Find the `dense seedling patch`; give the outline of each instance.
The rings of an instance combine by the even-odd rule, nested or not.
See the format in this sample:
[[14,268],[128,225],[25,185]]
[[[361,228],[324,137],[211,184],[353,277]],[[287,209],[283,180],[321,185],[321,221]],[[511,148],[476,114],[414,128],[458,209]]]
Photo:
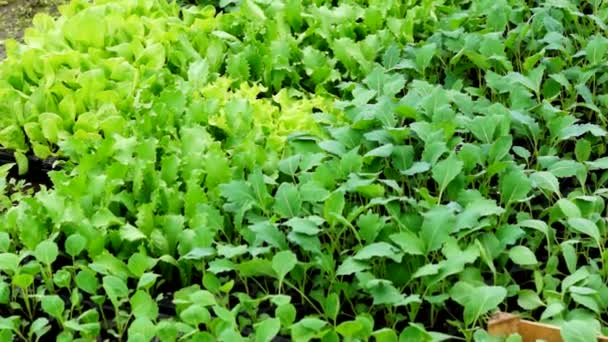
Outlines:
[[[96,339],[139,341],[310,341],[435,341],[439,340],[494,341],[483,328],[487,316],[499,308],[561,326],[565,341],[590,341],[607,329],[608,288],[606,208],[608,158],[606,154],[606,22],[608,6],[601,1],[329,1],[319,0],[180,2],[149,0],[73,1],[61,8],[61,17],[37,16],[23,43],[6,42],[8,58],[0,64],[0,146],[14,152],[10,164],[0,167],[0,328],[1,339],[80,341]],[[32,188],[10,177],[33,168],[36,160],[59,159],[62,166],[48,173],[51,183]]]

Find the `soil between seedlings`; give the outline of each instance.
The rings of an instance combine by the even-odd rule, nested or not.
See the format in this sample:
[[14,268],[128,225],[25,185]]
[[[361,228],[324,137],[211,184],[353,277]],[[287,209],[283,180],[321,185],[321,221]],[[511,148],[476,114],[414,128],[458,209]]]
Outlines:
[[[9,173],[9,178],[14,178],[20,180],[25,180],[29,187],[33,188],[37,192],[42,185],[47,187],[51,187],[52,183],[48,173],[54,170],[57,170],[61,167],[55,163],[61,160],[56,158],[51,158],[44,160],[38,158],[32,155],[26,155],[28,162],[28,172],[22,175],[19,174],[16,166],[11,169]],[[13,151],[1,148],[0,149],[0,166],[9,163],[16,163],[14,156]]]
[[58,13],[57,6],[67,0],[0,0],[0,60],[6,57],[5,47],[1,42],[11,38],[21,41],[23,38],[23,34],[26,28],[30,26],[33,18],[36,13],[42,12],[46,12],[54,15]]

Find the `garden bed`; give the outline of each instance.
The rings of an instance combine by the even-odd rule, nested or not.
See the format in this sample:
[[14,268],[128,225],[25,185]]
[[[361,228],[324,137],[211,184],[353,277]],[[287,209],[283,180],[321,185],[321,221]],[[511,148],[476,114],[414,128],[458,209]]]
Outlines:
[[[567,1],[397,1],[261,0],[177,2],[162,0],[122,0],[91,2],[74,0],[62,7],[61,16],[40,15],[21,46],[0,63],[0,155],[0,175],[0,340],[47,338],[62,340],[103,338],[128,341],[360,340],[393,341],[492,340],[486,324],[494,312],[504,309],[531,320],[561,328],[560,335],[573,340],[592,340],[608,331],[608,269],[606,204],[608,176],[607,138],[608,84],[606,23],[608,3]],[[11,176],[39,186],[22,192]]]

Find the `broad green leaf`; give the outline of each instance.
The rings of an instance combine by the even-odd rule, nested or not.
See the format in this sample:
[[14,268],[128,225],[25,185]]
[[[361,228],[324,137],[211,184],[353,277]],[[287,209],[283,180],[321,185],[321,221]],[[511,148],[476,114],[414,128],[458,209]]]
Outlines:
[[293,229],[293,231],[302,234],[314,236],[318,234],[321,230],[318,223],[313,221],[312,219],[308,219],[297,217],[295,217],[284,223]]
[[555,193],[559,193],[559,181],[552,173],[544,171],[540,171],[534,173],[530,175],[530,179],[532,183],[532,185],[553,194]]
[[497,120],[492,116],[478,116],[469,122],[469,128],[474,136],[478,139],[485,143],[489,144],[493,142],[496,129],[497,129]]
[[423,214],[424,219],[419,236],[425,245],[425,251],[428,253],[440,249],[443,243],[447,241],[450,233],[454,226],[455,218],[453,212],[448,207],[442,206],[435,206],[429,211]]
[[371,243],[375,241],[377,237],[386,225],[386,220],[379,215],[369,212],[357,218],[357,226],[359,229],[359,234],[367,243]]
[[434,341],[432,336],[423,326],[418,323],[409,323],[409,326],[402,331],[399,338],[399,342],[415,341],[419,341],[430,342]]
[[211,316],[208,310],[204,307],[196,304],[192,304],[187,308],[179,313],[179,316],[184,322],[193,326],[197,326],[202,323],[207,323],[211,320]]
[[137,289],[146,289],[153,285],[158,277],[159,277],[159,275],[151,272],[147,272],[143,274],[142,274],[137,284]]
[[275,195],[275,200],[274,209],[276,213],[286,218],[295,217],[299,215],[301,211],[302,202],[300,194],[296,186],[290,183],[282,183],[279,187]]
[[177,340],[178,332],[178,328],[176,322],[165,320],[161,320],[156,326],[155,331],[158,337],[162,341],[168,341]]
[[603,157],[596,160],[586,162],[586,163],[589,167],[590,170],[604,170],[608,169],[608,157]]
[[373,332],[372,336],[374,337],[375,341],[380,342],[398,342],[398,336],[395,330],[394,330],[390,328],[383,328]]
[[397,44],[391,44],[386,50],[383,55],[382,62],[383,60],[383,65],[386,69],[390,69],[397,65],[400,59],[400,52],[399,48]]
[[62,118],[58,115],[53,113],[42,113],[39,117],[40,127],[41,125],[43,135],[46,139],[52,143],[57,143],[59,139],[60,132],[63,128],[63,122]]
[[574,273],[577,269],[577,264],[578,256],[576,251],[572,243],[568,243],[568,241],[567,241],[560,244],[562,254],[569,272]]
[[337,221],[337,216],[341,216],[345,206],[345,197],[344,192],[338,191],[334,191],[324,203],[323,212],[324,219],[331,225],[335,224]]
[[400,171],[402,174],[408,176],[412,176],[416,174],[421,173],[428,171],[431,168],[431,164],[430,164],[426,162],[415,162],[409,169]]
[[228,259],[231,259],[235,257],[244,255],[248,250],[248,246],[246,245],[233,246],[231,245],[219,245],[218,243],[217,250],[217,254],[224,257]]
[[242,4],[242,9],[247,15],[251,17],[252,20],[260,21],[264,21],[266,20],[266,16],[264,12],[254,1],[250,0],[244,0]]
[[442,267],[442,265],[436,264],[427,264],[417,269],[415,273],[412,276],[413,279],[427,276],[432,275],[438,274]]
[[294,305],[290,303],[284,303],[280,304],[277,304],[277,309],[276,307],[275,313],[276,317],[280,319],[282,326],[290,326],[294,321],[296,317],[296,310]]
[[360,250],[352,257],[356,260],[368,260],[374,258],[389,258],[397,262],[401,262],[403,255],[396,247],[385,242],[378,242],[367,245]]
[[599,64],[602,60],[608,50],[608,40],[603,36],[594,36],[589,40],[588,40],[584,50],[585,51],[585,55],[590,64],[595,65]]
[[316,181],[309,181],[300,185],[300,194],[302,201],[307,202],[323,202],[330,196],[330,192],[323,187],[323,185]]
[[72,234],[66,239],[65,244],[66,253],[73,257],[77,256],[78,255],[85,249],[87,240],[81,235],[79,234]]
[[47,265],[51,265],[57,258],[59,254],[58,246],[54,241],[46,240],[38,244],[35,249],[34,254],[39,261]]
[[561,160],[551,165],[548,169],[548,172],[559,178],[572,177],[576,175],[584,169],[583,165],[575,161],[571,160]]
[[404,231],[388,236],[404,253],[412,255],[424,255],[424,249],[425,251],[424,243],[414,234],[408,231]]
[[301,161],[302,157],[301,155],[296,155],[285,159],[281,160],[278,165],[280,171],[288,175],[293,176],[297,173],[299,165]]
[[344,275],[348,275],[366,270],[370,268],[368,264],[364,262],[355,260],[353,257],[348,257],[350,258],[345,259],[343,263],[339,266],[335,274],[340,276]]
[[437,45],[434,43],[429,43],[417,49],[415,53],[415,57],[416,65],[420,73],[424,73],[426,69],[430,66],[431,61],[437,52]]
[[267,221],[262,221],[254,224],[248,227],[251,231],[255,234],[256,244],[261,244],[265,242],[271,246],[281,249],[287,249],[288,247],[285,237],[284,233],[275,225]]
[[53,276],[53,283],[60,287],[65,288],[69,287],[71,284],[72,276],[70,272],[64,269],[55,272]]
[[0,285],[0,304],[8,305],[10,302],[10,285],[6,282],[1,282]]
[[568,199],[562,198],[564,199],[557,200],[559,201],[555,203],[560,210],[566,217],[567,218],[580,218],[582,215],[580,210],[576,204]]
[[[9,234],[5,232],[4,233],[0,232],[0,252],[2,252],[3,253],[8,251],[10,247],[11,243],[11,239]],[[1,187],[1,180],[0,182],[0,189]],[[1,193],[1,189],[0,191]]]
[[210,247],[201,248],[197,247],[189,251],[188,253],[181,257],[181,259],[188,260],[201,260],[208,257],[213,256],[216,254],[216,250],[214,248]]
[[[601,311],[597,300],[594,298],[595,296],[586,295],[582,295],[573,291],[574,286],[570,288],[571,294],[572,299],[579,305],[588,309],[597,314],[600,314]],[[593,290],[593,295],[598,294]]]
[[155,259],[148,256],[142,253],[135,253],[129,257],[127,266],[130,272],[137,277],[141,277],[144,273],[156,265],[157,261]]
[[553,303],[548,305],[541,315],[541,320],[544,320],[549,319],[559,314],[565,309],[563,304],[559,303]]
[[104,276],[103,279],[103,287],[106,293],[111,300],[116,303],[125,300],[129,294],[129,290],[124,280],[118,277],[114,276]]
[[346,338],[353,338],[355,337],[364,331],[364,326],[361,321],[354,320],[343,322],[336,327],[336,332],[342,336]]
[[282,282],[286,275],[297,265],[298,261],[296,256],[292,251],[286,250],[288,251],[282,251],[275,254],[272,259],[272,268],[275,272],[280,282]]
[[422,160],[434,166],[442,155],[448,151],[446,144],[442,141],[437,141],[435,142],[427,143],[423,151],[422,156]]
[[377,157],[384,158],[388,157],[392,154],[394,145],[390,144],[386,144],[386,145],[381,146],[367,152],[364,156],[365,157]]
[[325,315],[330,319],[334,321],[336,320],[340,311],[340,298],[338,294],[334,293],[330,293],[325,300],[324,304],[323,304]]
[[536,265],[538,262],[536,258],[534,253],[528,248],[524,246],[514,246],[509,251],[509,256],[512,261],[517,264],[525,266]]
[[453,299],[464,307],[464,320],[465,324],[469,325],[475,322],[483,315],[491,310],[497,309],[499,305],[507,297],[507,291],[504,287],[496,286],[481,286],[475,287],[462,281],[455,284],[450,291],[450,294]]
[[575,147],[575,155],[578,162],[587,162],[591,154],[591,144],[588,140],[582,139],[578,140],[577,141]]
[[519,292],[517,302],[520,307],[526,310],[534,310],[541,306],[544,306],[544,304],[538,295],[534,291],[530,290],[523,290]]
[[131,241],[132,242],[148,238],[145,234],[135,227],[129,224],[126,224],[120,228],[120,234],[121,238],[127,241]]
[[527,176],[520,170],[515,170],[503,175],[500,179],[500,189],[502,202],[507,205],[523,200],[527,195],[531,189],[531,183]]
[[372,295],[373,301],[373,305],[383,305],[402,306],[414,303],[420,303],[421,301],[418,295],[405,296],[402,292],[395,287],[390,281],[377,279],[371,281],[366,285],[370,294]]
[[583,342],[596,341],[598,336],[600,333],[600,329],[599,324],[591,324],[588,321],[576,320],[565,321],[561,326],[560,335],[564,341],[573,342]]
[[567,78],[561,73],[556,73],[558,74],[553,74],[549,75],[549,77],[557,82],[562,86],[567,89],[568,89],[572,86],[571,85]]
[[291,335],[292,339],[297,340],[309,340],[313,338],[328,324],[324,321],[317,318],[307,317],[302,319],[298,322],[294,324],[290,327],[291,331]]
[[379,67],[375,67],[372,72],[368,74],[366,78],[363,80],[365,84],[379,96],[382,95],[382,86],[385,81],[387,75],[383,69]]
[[159,310],[157,303],[154,300],[146,291],[138,290],[130,299],[131,308],[133,315],[137,318],[146,318],[150,320],[156,320]]
[[267,342],[272,340],[279,332],[281,327],[281,323],[279,319],[275,318],[268,318],[254,325],[255,333],[255,342]]
[[325,140],[319,143],[319,147],[325,151],[336,155],[338,156],[342,156],[346,153],[346,149],[344,145],[337,141],[333,140]]
[[76,285],[82,290],[90,294],[96,294],[97,290],[99,287],[99,281],[97,278],[95,273],[89,269],[85,269],[77,273],[75,279]]
[[[406,80],[404,76],[400,74],[389,74],[386,78],[382,88],[383,90],[383,94],[385,97],[392,97],[396,95],[403,90],[406,84]],[[385,113],[383,117],[388,119],[381,119],[379,120],[388,126],[394,126],[396,122],[390,114],[392,113]],[[388,101],[384,103],[389,103]]]
[[434,180],[438,183],[439,187],[439,193],[441,194],[447,187],[450,182],[459,175],[462,170],[463,166],[463,162],[457,159],[456,155],[452,154],[450,157],[437,163],[432,169],[432,176]]
[[544,221],[532,219],[528,219],[520,222],[517,224],[521,227],[527,228],[531,228],[537,230],[541,232],[546,236],[548,236],[549,232],[549,228],[547,224]]
[[565,277],[561,283],[561,286],[562,290],[566,291],[567,290],[571,287],[575,285],[580,283],[589,277],[590,273],[589,273],[588,269],[583,267],[578,269],[573,273]]
[[225,184],[220,185],[221,194],[231,202],[240,207],[246,207],[252,205],[256,201],[252,190],[248,183],[244,181],[232,181],[232,182]]
[[30,274],[25,273],[21,273],[16,275],[11,278],[12,284],[24,290],[28,288],[32,285],[34,281],[34,277]]
[[601,237],[600,232],[596,224],[588,219],[582,218],[569,218],[567,221],[569,227],[575,231],[584,234],[593,238],[598,246],[601,244]]
[[154,337],[156,328],[154,324],[150,319],[142,317],[138,317],[131,322],[128,329],[129,340],[138,341],[148,341]]
[[37,337],[41,337],[49,331],[52,329],[49,325],[49,320],[43,317],[41,317],[33,321],[30,327],[30,334],[33,334],[37,336]]
[[59,296],[55,295],[50,295],[42,297],[41,305],[43,310],[48,314],[61,322],[64,320],[64,314],[65,304],[63,300]]
[[0,270],[10,274],[12,273],[16,273],[19,269],[19,265],[21,261],[21,259],[18,255],[11,253],[1,253],[0,256]]
[[606,136],[606,131],[599,126],[592,124],[575,124],[563,128],[558,133],[561,140],[566,140],[574,137],[578,137],[588,132],[595,136]]

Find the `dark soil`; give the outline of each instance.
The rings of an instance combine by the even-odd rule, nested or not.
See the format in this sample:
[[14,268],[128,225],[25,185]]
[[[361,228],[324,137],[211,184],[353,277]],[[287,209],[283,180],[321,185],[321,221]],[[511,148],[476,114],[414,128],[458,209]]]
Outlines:
[[[58,170],[60,167],[60,160],[56,158],[50,158],[46,160],[42,160],[32,155],[26,155],[28,162],[28,172],[24,174],[19,174],[17,166],[12,168],[9,173],[9,178],[14,178],[24,180],[36,190],[41,184],[49,188],[52,184],[48,173],[54,170]],[[0,148],[0,166],[9,163],[16,163],[14,156],[13,151]]]

